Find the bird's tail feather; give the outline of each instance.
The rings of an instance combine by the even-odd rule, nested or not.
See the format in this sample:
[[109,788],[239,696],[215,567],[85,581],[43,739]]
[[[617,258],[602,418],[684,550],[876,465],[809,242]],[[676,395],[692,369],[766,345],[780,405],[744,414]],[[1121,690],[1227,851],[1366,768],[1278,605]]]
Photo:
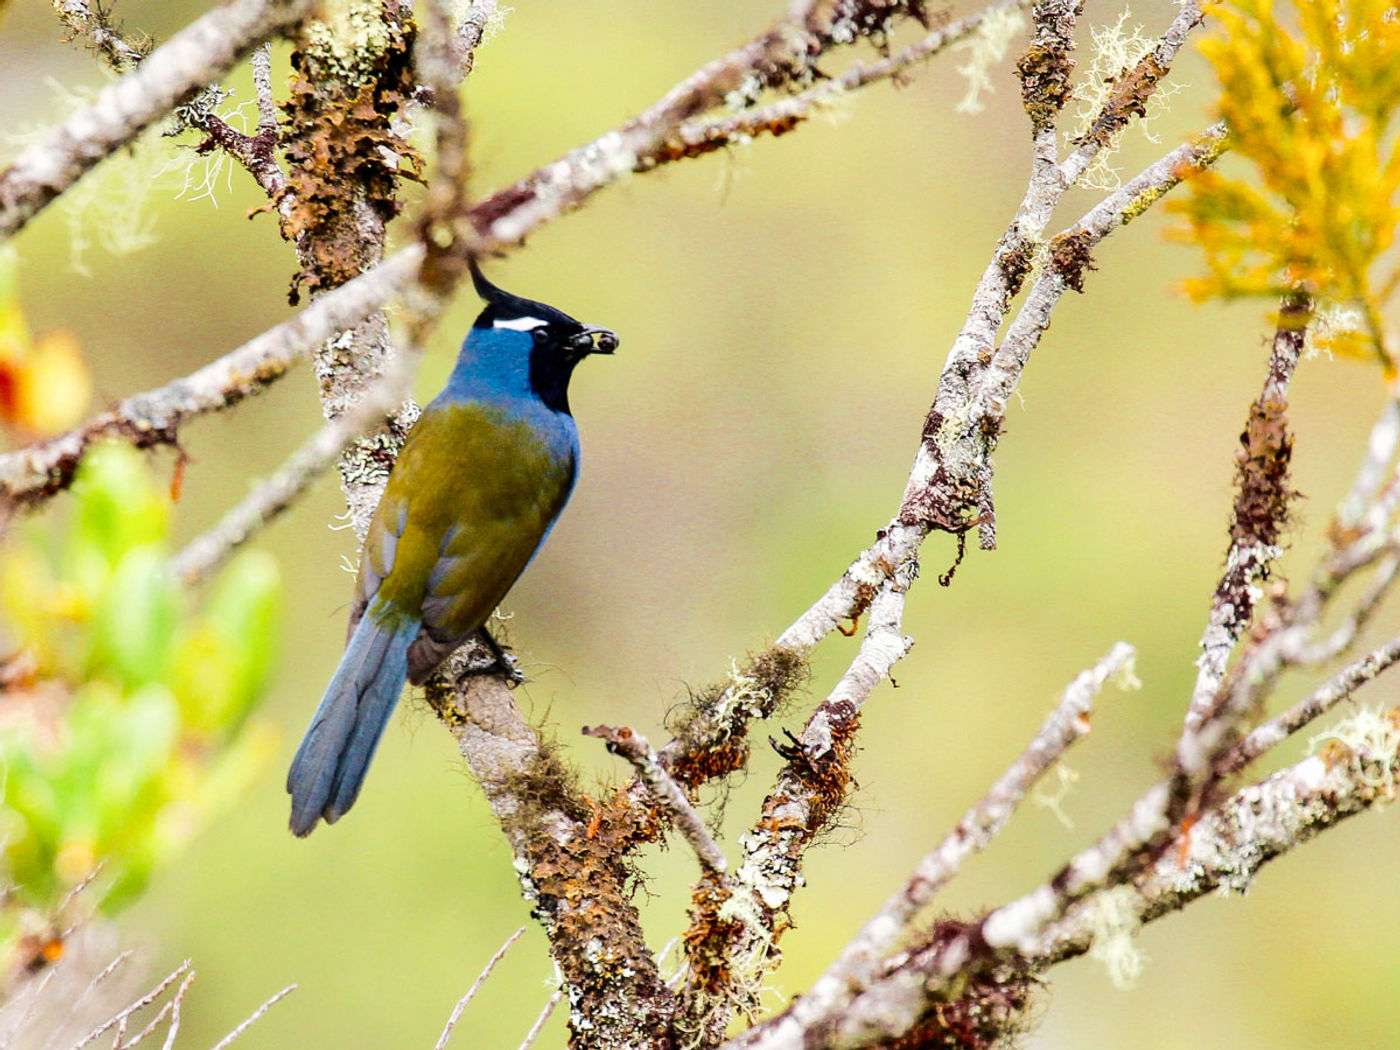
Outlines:
[[406,682],[408,649],[420,626],[415,622],[394,626],[378,623],[372,608],[359,622],[292,763],[287,780],[287,790],[292,796],[291,830],[298,836],[308,835],[320,818],[332,823],[347,812],[356,799],[377,745]]

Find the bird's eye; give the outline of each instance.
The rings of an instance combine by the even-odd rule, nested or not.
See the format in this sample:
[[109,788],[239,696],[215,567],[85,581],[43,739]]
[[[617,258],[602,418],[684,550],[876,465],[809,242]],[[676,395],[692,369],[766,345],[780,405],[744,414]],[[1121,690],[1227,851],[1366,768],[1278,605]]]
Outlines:
[[542,325],[532,330],[532,336],[536,345],[543,345],[548,341],[549,335],[547,326]]

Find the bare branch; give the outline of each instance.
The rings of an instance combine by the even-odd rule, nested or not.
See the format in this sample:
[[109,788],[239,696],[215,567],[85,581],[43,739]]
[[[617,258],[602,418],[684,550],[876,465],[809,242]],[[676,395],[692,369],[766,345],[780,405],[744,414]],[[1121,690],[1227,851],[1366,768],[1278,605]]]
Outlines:
[[313,6],[313,0],[231,0],[179,32],[118,81],[104,89],[93,102],[54,129],[46,139],[26,149],[17,160],[0,174],[0,237],[10,236],[108,154],[133,140],[147,126],[167,114],[193,90],[217,80],[253,47],[282,29],[299,21]]
[[79,1050],[116,1026],[125,1024],[130,1016],[157,1000],[164,991],[190,971],[191,961],[187,960],[154,986],[151,990],[90,1032],[73,1046],[72,1050]]
[[181,1014],[184,998],[195,977],[195,971],[190,971],[180,985],[171,1002],[172,1009],[169,1026],[162,1050],[171,1050],[178,1035],[181,1022]]
[[526,928],[522,926],[511,935],[488,961],[481,972],[465,994],[456,1004],[433,1050],[444,1050],[454,1029],[467,1005],[472,1001],[492,972],[509,950],[524,933]]

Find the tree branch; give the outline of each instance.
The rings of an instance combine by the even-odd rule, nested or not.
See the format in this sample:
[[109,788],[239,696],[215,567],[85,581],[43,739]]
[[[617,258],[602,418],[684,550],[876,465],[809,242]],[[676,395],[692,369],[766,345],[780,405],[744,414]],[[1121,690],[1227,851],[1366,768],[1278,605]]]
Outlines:
[[142,448],[177,442],[179,425],[193,416],[225,408],[266,387],[317,345],[371,313],[409,285],[424,254],[421,247],[412,245],[361,277],[321,297],[303,311],[192,374],[160,388],[132,396],[77,429],[44,442],[0,456],[0,504],[7,510],[34,503],[68,486],[89,445],[102,438],[120,437]]

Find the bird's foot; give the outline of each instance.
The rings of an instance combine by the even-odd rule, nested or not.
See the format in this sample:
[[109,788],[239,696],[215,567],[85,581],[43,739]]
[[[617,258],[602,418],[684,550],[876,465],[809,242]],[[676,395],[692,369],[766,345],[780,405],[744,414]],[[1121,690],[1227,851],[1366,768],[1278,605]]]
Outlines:
[[483,630],[476,635],[482,647],[467,669],[469,674],[499,676],[504,678],[511,687],[523,684],[526,679],[517,659],[502,645],[495,640],[487,631]]

